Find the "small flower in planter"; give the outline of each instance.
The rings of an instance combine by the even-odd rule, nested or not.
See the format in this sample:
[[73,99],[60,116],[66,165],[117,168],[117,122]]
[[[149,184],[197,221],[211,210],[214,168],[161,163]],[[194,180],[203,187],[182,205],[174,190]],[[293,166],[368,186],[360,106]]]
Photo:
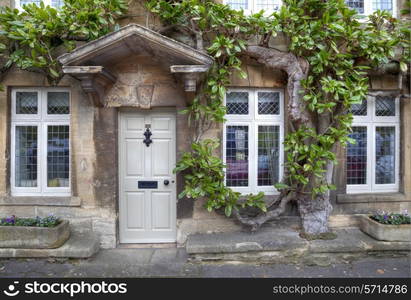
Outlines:
[[14,225],[15,223],[15,217],[13,214],[13,216],[6,218],[5,221],[7,224]]
[[380,211],[375,214],[370,216],[371,219],[378,222],[382,224],[390,225],[394,225],[411,224],[411,218],[409,215],[407,210],[404,210],[403,213],[389,213],[382,211]]
[[10,217],[1,218],[0,221],[0,226],[16,226],[37,227],[54,227],[61,223],[61,220],[57,217],[53,216],[55,215],[50,214],[49,216],[45,217],[41,217],[37,216],[34,218],[21,218],[17,217],[14,215]]
[[397,213],[380,211],[372,215],[365,215],[361,216],[359,225],[361,230],[365,233],[377,240],[381,241],[400,242],[411,242],[411,221],[407,211],[403,211],[403,213]]
[[36,216],[35,217],[25,218],[14,216],[0,217],[0,248],[13,248],[36,249],[50,249],[57,248],[64,244],[70,237],[70,232],[69,221],[61,219],[52,215],[44,217]]

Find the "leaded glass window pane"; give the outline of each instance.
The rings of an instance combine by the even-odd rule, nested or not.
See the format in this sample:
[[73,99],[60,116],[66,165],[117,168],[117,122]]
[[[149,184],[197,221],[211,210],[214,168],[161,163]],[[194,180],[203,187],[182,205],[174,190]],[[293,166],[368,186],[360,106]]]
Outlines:
[[239,187],[244,186],[248,186],[248,155],[249,151],[248,140],[248,126],[226,126],[226,163],[227,167],[226,176],[226,182],[227,186],[234,186]]
[[347,184],[367,184],[367,127],[354,126],[352,129],[352,133],[348,136],[356,141],[356,144],[347,144],[347,156],[346,160],[347,178]]
[[377,96],[375,102],[375,115],[378,116],[395,116],[395,101],[396,100],[391,97],[383,96]]
[[248,115],[249,113],[249,94],[246,92],[228,92],[226,96],[226,102],[227,114],[240,115]]
[[352,104],[350,112],[355,116],[367,116],[367,101],[365,100],[363,100],[361,104]]
[[258,186],[271,186],[279,181],[279,157],[280,151],[279,146],[279,126],[275,126],[269,125],[270,126],[263,125],[265,126],[258,126]]
[[376,159],[376,164],[375,168],[376,176],[376,184],[391,184],[395,183],[395,127],[376,127],[376,147],[375,151]]
[[262,10],[269,11],[274,11],[279,9],[281,5],[281,0],[256,0],[256,10],[258,11]]
[[48,95],[47,104],[47,114],[68,114],[70,113],[69,98],[69,93],[67,92],[48,92],[47,95]]
[[358,12],[356,13],[363,14],[364,12],[364,0],[346,0],[345,2],[347,6],[351,8],[356,10]]
[[226,3],[229,6],[233,9],[236,9],[241,10],[239,9],[247,10],[248,8],[248,0],[227,0]]
[[38,93],[36,92],[16,92],[16,114],[37,114],[38,112]]
[[54,125],[52,126],[48,126],[47,143],[47,187],[69,187],[69,125]]
[[276,114],[276,115],[280,114],[280,96],[278,92],[258,92],[258,114],[266,115],[269,114]]
[[37,187],[37,151],[38,147],[37,132],[37,126],[16,126],[15,129],[15,187]]
[[381,10],[392,11],[392,0],[373,0],[372,2],[372,6],[373,10]]

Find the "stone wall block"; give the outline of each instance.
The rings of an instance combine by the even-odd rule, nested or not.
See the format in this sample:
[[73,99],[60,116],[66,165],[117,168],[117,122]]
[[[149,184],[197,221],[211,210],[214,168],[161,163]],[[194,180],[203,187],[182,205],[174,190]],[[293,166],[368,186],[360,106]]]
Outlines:
[[116,233],[116,220],[113,216],[113,218],[103,218],[93,219],[92,222],[92,227],[93,231],[98,233],[102,235],[115,235]]

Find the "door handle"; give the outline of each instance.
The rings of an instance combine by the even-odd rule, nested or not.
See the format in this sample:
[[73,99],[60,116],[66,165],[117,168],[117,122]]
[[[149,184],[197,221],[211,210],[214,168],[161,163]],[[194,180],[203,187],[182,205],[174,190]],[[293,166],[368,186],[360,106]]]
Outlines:
[[144,138],[143,143],[145,143],[148,148],[152,142],[153,142],[150,137],[152,136],[152,134],[150,130],[150,127],[146,127],[146,130],[143,135],[145,136],[145,140]]
[[169,185],[169,180],[164,180],[164,185]]

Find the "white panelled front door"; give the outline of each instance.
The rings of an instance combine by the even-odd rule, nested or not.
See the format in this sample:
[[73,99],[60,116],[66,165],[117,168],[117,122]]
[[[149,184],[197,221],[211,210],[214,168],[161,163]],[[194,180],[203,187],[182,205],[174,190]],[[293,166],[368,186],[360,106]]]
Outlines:
[[176,238],[176,190],[175,175],[172,171],[175,166],[176,151],[175,138],[176,134],[175,115],[169,112],[147,111],[149,112],[121,112],[119,120],[119,187],[120,243],[152,243],[175,242]]

